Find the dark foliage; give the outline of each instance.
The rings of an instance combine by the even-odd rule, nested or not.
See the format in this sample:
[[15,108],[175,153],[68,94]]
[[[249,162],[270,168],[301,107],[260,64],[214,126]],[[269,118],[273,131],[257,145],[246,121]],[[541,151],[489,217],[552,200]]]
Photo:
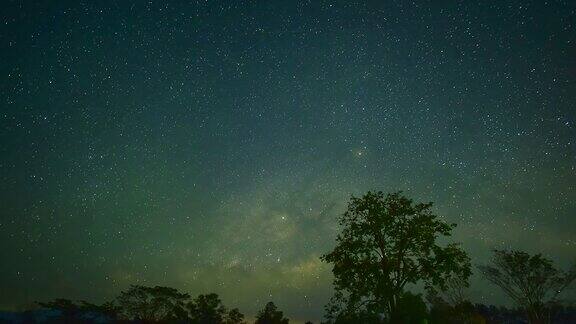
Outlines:
[[255,324],[288,324],[289,320],[283,316],[283,312],[278,310],[276,306],[273,302],[268,302],[263,310],[259,311],[256,319]]
[[323,261],[333,264],[335,294],[327,307],[328,319],[335,320],[349,317],[353,314],[374,314],[370,317],[378,318],[382,316],[391,319],[396,313],[406,285],[410,284],[423,283],[429,290],[436,286],[445,290],[447,279],[456,276],[466,279],[470,276],[470,261],[466,253],[455,242],[441,247],[437,242],[439,237],[450,236],[455,224],[447,224],[431,212],[432,203],[415,203],[400,192],[385,195],[381,192],[369,192],[360,198],[352,197],[347,209],[338,222],[344,228],[337,238],[337,244],[333,251],[321,257]]
[[229,311],[226,315],[224,323],[227,324],[240,324],[245,323],[244,320],[244,315],[240,312],[238,308],[234,308]]
[[[191,301],[188,294],[179,292],[173,288],[157,286],[153,287],[137,286],[133,285],[126,291],[121,292],[114,302],[108,302],[101,305],[97,305],[83,301],[78,303],[65,299],[58,299],[48,302],[41,302],[37,304],[52,312],[33,317],[27,313],[18,314],[17,318],[28,318],[25,323],[48,322],[71,323],[115,322],[126,323],[179,323],[202,324],[244,324],[244,316],[236,307],[228,311],[216,294],[200,295]],[[0,324],[3,320],[0,316]]]
[[189,294],[179,292],[173,288],[157,286],[151,287],[132,285],[129,290],[123,291],[117,299],[117,303],[121,308],[121,313],[124,318],[129,319],[149,321],[160,321],[173,322],[187,319],[187,314],[185,308],[185,304],[190,298]]

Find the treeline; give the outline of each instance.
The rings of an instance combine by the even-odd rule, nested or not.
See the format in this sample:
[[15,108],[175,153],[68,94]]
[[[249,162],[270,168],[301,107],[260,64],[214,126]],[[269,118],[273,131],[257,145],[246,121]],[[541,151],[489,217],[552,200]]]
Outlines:
[[[31,310],[14,314],[3,318],[0,312],[0,323],[171,323],[204,324],[239,324],[246,323],[244,316],[237,308],[227,309],[216,294],[199,295],[193,299],[188,294],[179,292],[176,288],[133,286],[112,301],[101,304],[95,304],[85,301],[76,302],[66,299],[57,299],[47,302],[37,302],[44,310]],[[487,305],[462,301],[453,305],[445,299],[436,295],[428,295],[425,302],[421,294],[405,292],[399,303],[397,323],[414,324],[459,324],[463,323],[478,324],[523,324],[528,323],[524,310],[520,308],[509,308],[502,306]],[[289,320],[272,302],[268,302],[258,314],[254,324],[288,324]],[[564,324],[576,323],[576,307],[557,305],[551,309],[550,323]],[[358,312],[353,315],[340,318],[337,323],[382,323],[386,320],[379,314],[373,314],[366,312]]]
[[[321,260],[332,265],[334,294],[325,308],[325,324],[423,324],[446,324],[525,323],[535,324],[576,323],[575,308],[560,295],[576,280],[576,263],[567,271],[557,268],[551,260],[540,254],[531,255],[521,251],[495,250],[491,262],[474,267],[485,279],[503,292],[516,307],[512,309],[470,303],[467,290],[473,270],[471,259],[458,242],[441,243],[449,239],[457,224],[449,224],[432,212],[432,203],[415,203],[400,192],[385,195],[381,192],[369,192],[361,197],[352,197],[345,212],[338,219],[341,230],[333,250],[321,256]],[[244,315],[236,308],[228,309],[215,294],[200,295],[194,298],[173,288],[133,286],[128,290],[123,292],[113,301],[99,305],[86,302],[75,303],[64,299],[39,304],[53,312],[60,322],[76,322],[81,321],[218,324],[231,324],[244,323]],[[255,324],[287,324],[288,320],[271,301],[257,315]],[[424,296],[410,291],[415,285],[424,287]]]
[[[128,290],[122,291],[118,297],[111,301],[100,304],[96,304],[85,301],[74,302],[68,299],[58,299],[47,302],[37,302],[45,311],[28,311],[3,321],[30,323],[163,323],[208,324],[240,324],[245,323],[244,316],[237,308],[228,309],[222,302],[217,294],[212,293],[199,295],[193,299],[188,293],[183,293],[174,288],[158,286],[152,287],[133,285]],[[269,302],[258,312],[255,324],[288,324],[288,320],[273,302]]]

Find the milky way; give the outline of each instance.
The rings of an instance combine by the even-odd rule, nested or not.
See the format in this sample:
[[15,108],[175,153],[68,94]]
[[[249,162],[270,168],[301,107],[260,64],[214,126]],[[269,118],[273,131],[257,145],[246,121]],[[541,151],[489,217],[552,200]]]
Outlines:
[[[434,201],[437,214],[458,225],[453,239],[462,242],[476,264],[486,262],[492,248],[511,248],[543,253],[564,265],[572,259],[576,248],[576,1],[497,1],[475,4],[471,1],[202,1],[189,3],[158,1],[7,1],[0,13],[0,278],[0,307],[21,309],[36,301],[59,297],[100,301],[112,298],[131,284],[168,285],[193,294],[217,292],[226,304],[251,316],[271,299],[293,320],[319,320],[332,291],[330,267],[317,258],[332,247],[338,230],[336,217],[344,211],[348,198],[370,190],[402,191],[419,201]],[[479,277],[474,276],[470,293],[474,301],[501,303],[506,300]]]

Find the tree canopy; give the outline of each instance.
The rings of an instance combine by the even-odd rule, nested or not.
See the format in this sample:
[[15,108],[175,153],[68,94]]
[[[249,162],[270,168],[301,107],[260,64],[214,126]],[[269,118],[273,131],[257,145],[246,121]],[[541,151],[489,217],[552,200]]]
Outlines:
[[322,260],[333,264],[335,294],[327,308],[329,318],[334,318],[340,313],[350,313],[365,312],[383,315],[391,319],[407,284],[423,283],[428,290],[434,287],[446,288],[447,279],[457,276],[467,279],[471,273],[469,256],[455,243],[450,243],[443,246],[438,243],[438,238],[450,236],[455,224],[448,224],[431,212],[432,203],[415,203],[400,192],[385,195],[381,192],[369,192],[360,198],[352,197],[345,212],[338,221],[343,231],[337,236],[337,244],[333,251],[322,256]]
[[222,303],[217,294],[212,293],[210,294],[200,295],[186,305],[189,311],[191,322],[199,324],[238,324],[243,323],[244,316],[236,307],[228,312],[226,308]]
[[187,315],[184,307],[186,302],[190,297],[187,293],[180,293],[177,289],[159,286],[153,287],[149,287],[136,285],[132,285],[127,291],[123,291],[117,299],[117,301],[123,312],[124,317],[131,319],[136,319],[148,321],[165,321],[176,320],[186,318]]
[[244,320],[244,315],[240,312],[238,308],[234,308],[227,312],[224,323],[227,324],[240,324],[245,323]]
[[283,312],[278,310],[276,306],[273,302],[268,302],[263,310],[259,311],[256,319],[255,324],[288,324],[289,320],[283,316]]

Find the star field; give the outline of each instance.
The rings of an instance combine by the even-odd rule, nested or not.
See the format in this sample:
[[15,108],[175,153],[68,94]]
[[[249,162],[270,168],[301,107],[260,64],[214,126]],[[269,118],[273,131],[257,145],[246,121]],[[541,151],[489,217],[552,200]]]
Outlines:
[[[130,284],[168,285],[193,294],[215,292],[250,316],[271,299],[293,320],[319,320],[332,290],[330,267],[317,258],[333,246],[338,229],[335,217],[344,211],[348,198],[370,190],[403,191],[415,199],[435,202],[435,212],[460,226],[454,231],[475,264],[486,261],[492,248],[514,248],[543,253],[565,265],[576,251],[576,3],[569,1],[444,2],[420,1],[200,1],[185,3],[166,1],[87,1],[29,2],[7,1],[0,15],[0,260],[1,308],[19,308],[36,301],[59,297],[100,301],[112,297]],[[474,276],[471,291],[473,299],[494,304],[505,301]]]

